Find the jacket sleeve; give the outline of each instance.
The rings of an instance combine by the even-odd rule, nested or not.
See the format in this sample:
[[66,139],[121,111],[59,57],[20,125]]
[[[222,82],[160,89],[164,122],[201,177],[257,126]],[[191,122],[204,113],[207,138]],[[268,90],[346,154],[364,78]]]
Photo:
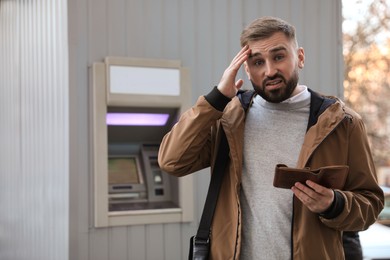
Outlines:
[[222,117],[224,108],[231,99],[224,96],[215,88],[208,95],[199,97],[195,105],[181,115],[178,121],[164,137],[161,143],[158,156],[158,161],[161,169],[170,174],[177,176],[183,176],[210,166],[212,158],[211,158],[215,136],[217,121]]
[[348,154],[349,176],[345,191],[338,191],[345,198],[344,210],[336,217],[331,219],[321,218],[322,223],[334,228],[346,231],[358,231],[366,229],[375,222],[384,205],[384,195],[382,190],[378,184],[374,165],[364,125],[360,117],[356,115],[353,120],[349,135],[348,148]]

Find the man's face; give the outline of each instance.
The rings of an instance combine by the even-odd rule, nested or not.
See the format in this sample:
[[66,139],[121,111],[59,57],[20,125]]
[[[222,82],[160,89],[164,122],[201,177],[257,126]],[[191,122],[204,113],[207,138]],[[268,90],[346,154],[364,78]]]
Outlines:
[[251,54],[245,64],[245,70],[256,92],[267,101],[277,103],[284,101],[290,97],[298,84],[299,76],[299,68],[303,68],[304,58],[304,52],[302,48],[297,48],[294,42],[288,39],[282,32],[279,32],[266,39],[257,41],[249,42],[248,45],[251,50]]

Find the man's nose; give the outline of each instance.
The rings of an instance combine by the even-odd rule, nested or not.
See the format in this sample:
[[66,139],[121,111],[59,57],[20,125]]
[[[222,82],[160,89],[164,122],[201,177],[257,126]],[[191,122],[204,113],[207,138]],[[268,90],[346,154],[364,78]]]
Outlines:
[[267,63],[266,66],[266,76],[269,77],[273,77],[277,72],[277,70],[275,66],[271,63]]

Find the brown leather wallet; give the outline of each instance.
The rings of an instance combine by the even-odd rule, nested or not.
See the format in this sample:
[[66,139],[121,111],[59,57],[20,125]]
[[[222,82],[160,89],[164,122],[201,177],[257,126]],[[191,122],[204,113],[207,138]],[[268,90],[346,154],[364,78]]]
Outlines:
[[305,184],[306,180],[310,180],[319,184],[325,187],[333,189],[341,189],[344,187],[349,170],[349,167],[346,165],[339,165],[322,167],[314,170],[312,170],[309,168],[298,169],[289,167],[283,164],[277,164],[275,170],[273,185],[276,187],[289,189],[294,186],[296,182],[300,182]]

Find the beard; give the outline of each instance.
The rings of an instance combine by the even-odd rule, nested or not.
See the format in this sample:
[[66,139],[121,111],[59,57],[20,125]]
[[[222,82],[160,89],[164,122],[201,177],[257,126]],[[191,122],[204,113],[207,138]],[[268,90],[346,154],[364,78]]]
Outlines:
[[[291,78],[287,81],[284,76],[278,73],[276,74],[272,77],[268,77],[263,81],[261,86],[257,85],[251,80],[252,85],[256,93],[258,94],[265,100],[272,103],[279,103],[289,98],[295,89],[298,83],[299,79],[298,71],[296,70],[295,70]],[[266,86],[267,82],[271,80],[275,80],[276,79],[280,79],[285,85],[284,87],[280,87],[280,88],[268,91],[266,90]]]

